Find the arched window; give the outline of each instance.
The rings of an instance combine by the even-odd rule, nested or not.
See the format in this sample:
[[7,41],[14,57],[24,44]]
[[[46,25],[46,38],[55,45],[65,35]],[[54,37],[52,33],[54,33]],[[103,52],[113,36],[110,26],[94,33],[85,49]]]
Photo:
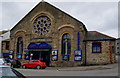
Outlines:
[[17,40],[17,54],[22,54],[23,52],[23,38],[21,37],[20,36]]
[[62,50],[61,54],[64,55],[69,55],[71,52],[71,42],[70,35],[67,33],[63,35],[62,38],[62,47],[61,45]]

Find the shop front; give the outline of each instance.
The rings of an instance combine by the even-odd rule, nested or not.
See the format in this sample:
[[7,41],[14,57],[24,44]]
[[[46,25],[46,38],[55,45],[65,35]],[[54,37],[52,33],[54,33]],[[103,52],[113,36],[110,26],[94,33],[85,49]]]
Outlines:
[[47,66],[49,66],[50,62],[50,57],[51,49],[52,49],[51,45],[48,44],[44,42],[43,42],[39,44],[34,43],[30,43],[28,46],[28,55],[30,56],[29,59],[32,60],[40,60],[44,62],[46,62]]

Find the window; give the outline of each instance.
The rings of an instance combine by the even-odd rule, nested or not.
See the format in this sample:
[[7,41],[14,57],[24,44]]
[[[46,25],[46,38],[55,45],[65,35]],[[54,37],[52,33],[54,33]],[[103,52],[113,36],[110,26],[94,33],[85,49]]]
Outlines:
[[46,16],[41,16],[37,18],[34,22],[34,31],[38,36],[43,35],[45,35],[50,31],[51,27],[51,23],[50,19]]
[[19,37],[17,41],[17,54],[22,54],[23,52],[23,38],[21,37]]
[[33,60],[32,60],[30,61],[29,62],[29,63],[33,63]]
[[71,44],[70,35],[67,33],[63,35],[62,38],[62,47],[61,45],[62,49],[61,52],[62,50],[61,54],[64,55],[69,55],[71,52]]
[[39,62],[36,60],[32,61],[35,62]]
[[92,43],[92,53],[101,53],[101,43]]
[[115,48],[116,47],[112,46],[112,53],[115,53]]
[[9,50],[9,41],[7,41],[6,44],[6,50]]

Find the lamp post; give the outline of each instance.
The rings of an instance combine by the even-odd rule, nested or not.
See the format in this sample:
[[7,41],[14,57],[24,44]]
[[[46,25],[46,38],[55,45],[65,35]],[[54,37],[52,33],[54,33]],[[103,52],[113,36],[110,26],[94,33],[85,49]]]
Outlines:
[[33,54],[31,52],[30,56],[30,60],[32,60],[32,58]]

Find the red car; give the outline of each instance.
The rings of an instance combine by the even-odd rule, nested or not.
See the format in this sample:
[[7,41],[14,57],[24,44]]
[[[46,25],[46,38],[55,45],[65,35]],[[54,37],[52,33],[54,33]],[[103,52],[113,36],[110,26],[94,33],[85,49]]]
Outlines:
[[22,65],[22,68],[25,68],[23,69],[28,68],[33,68],[42,69],[40,68],[45,69],[46,67],[46,63],[44,62],[39,61],[41,60],[32,60],[27,63],[23,63]]

